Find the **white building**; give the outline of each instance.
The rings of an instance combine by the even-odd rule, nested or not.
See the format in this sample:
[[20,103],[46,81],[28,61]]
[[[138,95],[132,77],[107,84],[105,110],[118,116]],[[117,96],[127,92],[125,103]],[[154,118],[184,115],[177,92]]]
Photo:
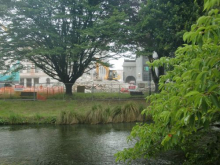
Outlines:
[[151,74],[151,73],[147,64],[145,63],[148,61],[148,57],[142,56],[139,57],[135,59],[124,59],[123,68],[124,72],[123,73],[123,81],[127,83],[131,82],[129,81],[134,81],[136,83],[142,83],[152,81]]
[[20,70],[20,85],[24,85],[26,87],[31,87],[35,85],[33,84],[46,84],[48,85],[53,83],[57,83],[58,81],[50,77],[41,70],[34,65],[33,63],[25,61],[26,62],[21,62],[24,67],[24,69],[22,70]]

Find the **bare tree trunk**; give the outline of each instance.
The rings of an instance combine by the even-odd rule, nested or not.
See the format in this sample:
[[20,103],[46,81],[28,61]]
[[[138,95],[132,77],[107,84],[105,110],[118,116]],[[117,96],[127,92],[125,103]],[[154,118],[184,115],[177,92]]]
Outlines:
[[159,82],[155,83],[155,93],[159,93],[160,92],[159,89],[159,83],[157,83]]
[[72,95],[72,89],[73,83],[65,83],[66,91],[66,93],[64,94],[68,95]]

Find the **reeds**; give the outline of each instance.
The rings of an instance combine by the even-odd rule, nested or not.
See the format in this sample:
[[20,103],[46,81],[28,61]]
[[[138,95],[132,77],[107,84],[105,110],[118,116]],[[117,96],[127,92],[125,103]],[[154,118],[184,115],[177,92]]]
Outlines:
[[[49,114],[47,114],[43,113],[38,111],[39,112],[36,112],[32,115],[26,115],[25,113],[26,116],[14,112],[10,113],[4,117],[2,116],[0,119],[0,124],[101,124],[110,123],[133,122],[139,122],[143,121],[143,115],[141,115],[141,111],[145,108],[146,105],[134,103],[135,102],[124,102],[121,104],[116,105],[111,102],[104,104],[101,101],[100,103],[96,103],[92,106],[91,107],[87,106],[86,110],[84,105],[81,107],[73,108],[69,106],[68,108],[64,109],[58,113],[53,114],[51,110]],[[149,119],[148,117],[147,120]]]
[[126,122],[133,122],[138,121],[138,118],[141,114],[140,110],[138,109],[137,105],[136,105],[132,103],[129,103],[127,104],[122,107],[119,106],[114,108],[113,111],[113,123]]
[[93,106],[91,111],[89,111],[86,117],[86,123],[92,124],[109,123],[115,123],[128,122],[143,121],[143,117],[142,117],[140,109],[136,105],[132,103],[129,103],[123,106],[124,107],[118,106],[114,107],[112,110],[109,108],[103,109],[101,105],[97,105]]
[[80,123],[80,119],[81,117],[76,113],[72,111],[61,111],[60,115],[57,117],[56,124],[76,124]]
[[85,123],[94,124],[105,123],[105,118],[106,120],[104,113],[104,111],[101,105],[94,105],[90,111],[88,112],[86,116]]

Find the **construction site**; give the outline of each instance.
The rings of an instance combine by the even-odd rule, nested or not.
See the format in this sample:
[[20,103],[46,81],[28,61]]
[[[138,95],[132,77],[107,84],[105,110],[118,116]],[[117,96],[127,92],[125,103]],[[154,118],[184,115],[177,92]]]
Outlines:
[[[140,57],[135,60],[124,60],[123,69],[118,69],[112,68],[105,63],[101,61],[97,60],[95,64],[93,69],[88,73],[84,73],[75,83],[71,89],[75,96],[79,92],[82,96],[82,93],[89,95],[93,94],[92,97],[94,97],[94,94],[102,93],[110,94],[110,93],[114,94],[114,97],[120,98],[120,96],[124,96],[128,95],[127,97],[131,95],[134,96],[136,95],[144,97],[151,94],[154,89],[154,84],[152,81],[150,72],[148,67],[146,64],[148,58]],[[0,98],[3,99],[11,98],[18,99],[22,98],[23,99],[45,100],[48,98],[53,98],[56,96],[63,96],[59,98],[65,98],[65,93],[66,89],[64,84],[58,81],[53,79],[47,75],[41,70],[32,63],[28,61],[21,62],[24,67],[25,65],[24,69],[14,73],[12,81],[7,81],[8,76],[4,75],[0,75]]]
[[[124,98],[125,96],[129,97],[132,95],[142,96],[143,97],[147,95],[154,90],[154,86],[153,85],[149,86],[149,84],[140,83],[136,85],[132,82],[130,83],[126,83],[115,81],[106,80],[98,81],[94,81],[78,81],[73,85],[72,89],[73,95],[78,95],[76,94],[82,95],[82,94],[86,96],[93,95],[105,94],[113,97],[120,98],[120,96]],[[63,83],[45,84],[34,84],[34,86],[30,87],[26,87],[22,85],[17,85],[9,84],[3,83],[5,84],[0,84],[0,98],[3,99],[28,99],[41,100],[45,100],[48,98],[57,98],[54,96],[60,96],[61,99],[65,97],[65,86]]]

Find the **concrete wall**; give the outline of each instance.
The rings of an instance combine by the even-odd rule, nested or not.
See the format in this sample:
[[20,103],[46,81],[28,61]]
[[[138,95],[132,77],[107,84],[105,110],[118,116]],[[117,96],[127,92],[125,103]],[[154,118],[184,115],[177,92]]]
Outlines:
[[136,74],[136,65],[135,60],[124,60],[123,67],[123,81],[126,82],[126,79],[130,76],[134,77],[134,78],[136,82],[136,77],[137,79]]
[[124,70],[124,82],[126,82],[127,77],[131,76],[135,78],[136,83],[140,83],[150,81],[152,80],[151,77],[150,71],[148,65],[145,63],[148,61],[148,57],[142,56],[139,57],[135,59],[137,60],[124,60],[123,66]]

